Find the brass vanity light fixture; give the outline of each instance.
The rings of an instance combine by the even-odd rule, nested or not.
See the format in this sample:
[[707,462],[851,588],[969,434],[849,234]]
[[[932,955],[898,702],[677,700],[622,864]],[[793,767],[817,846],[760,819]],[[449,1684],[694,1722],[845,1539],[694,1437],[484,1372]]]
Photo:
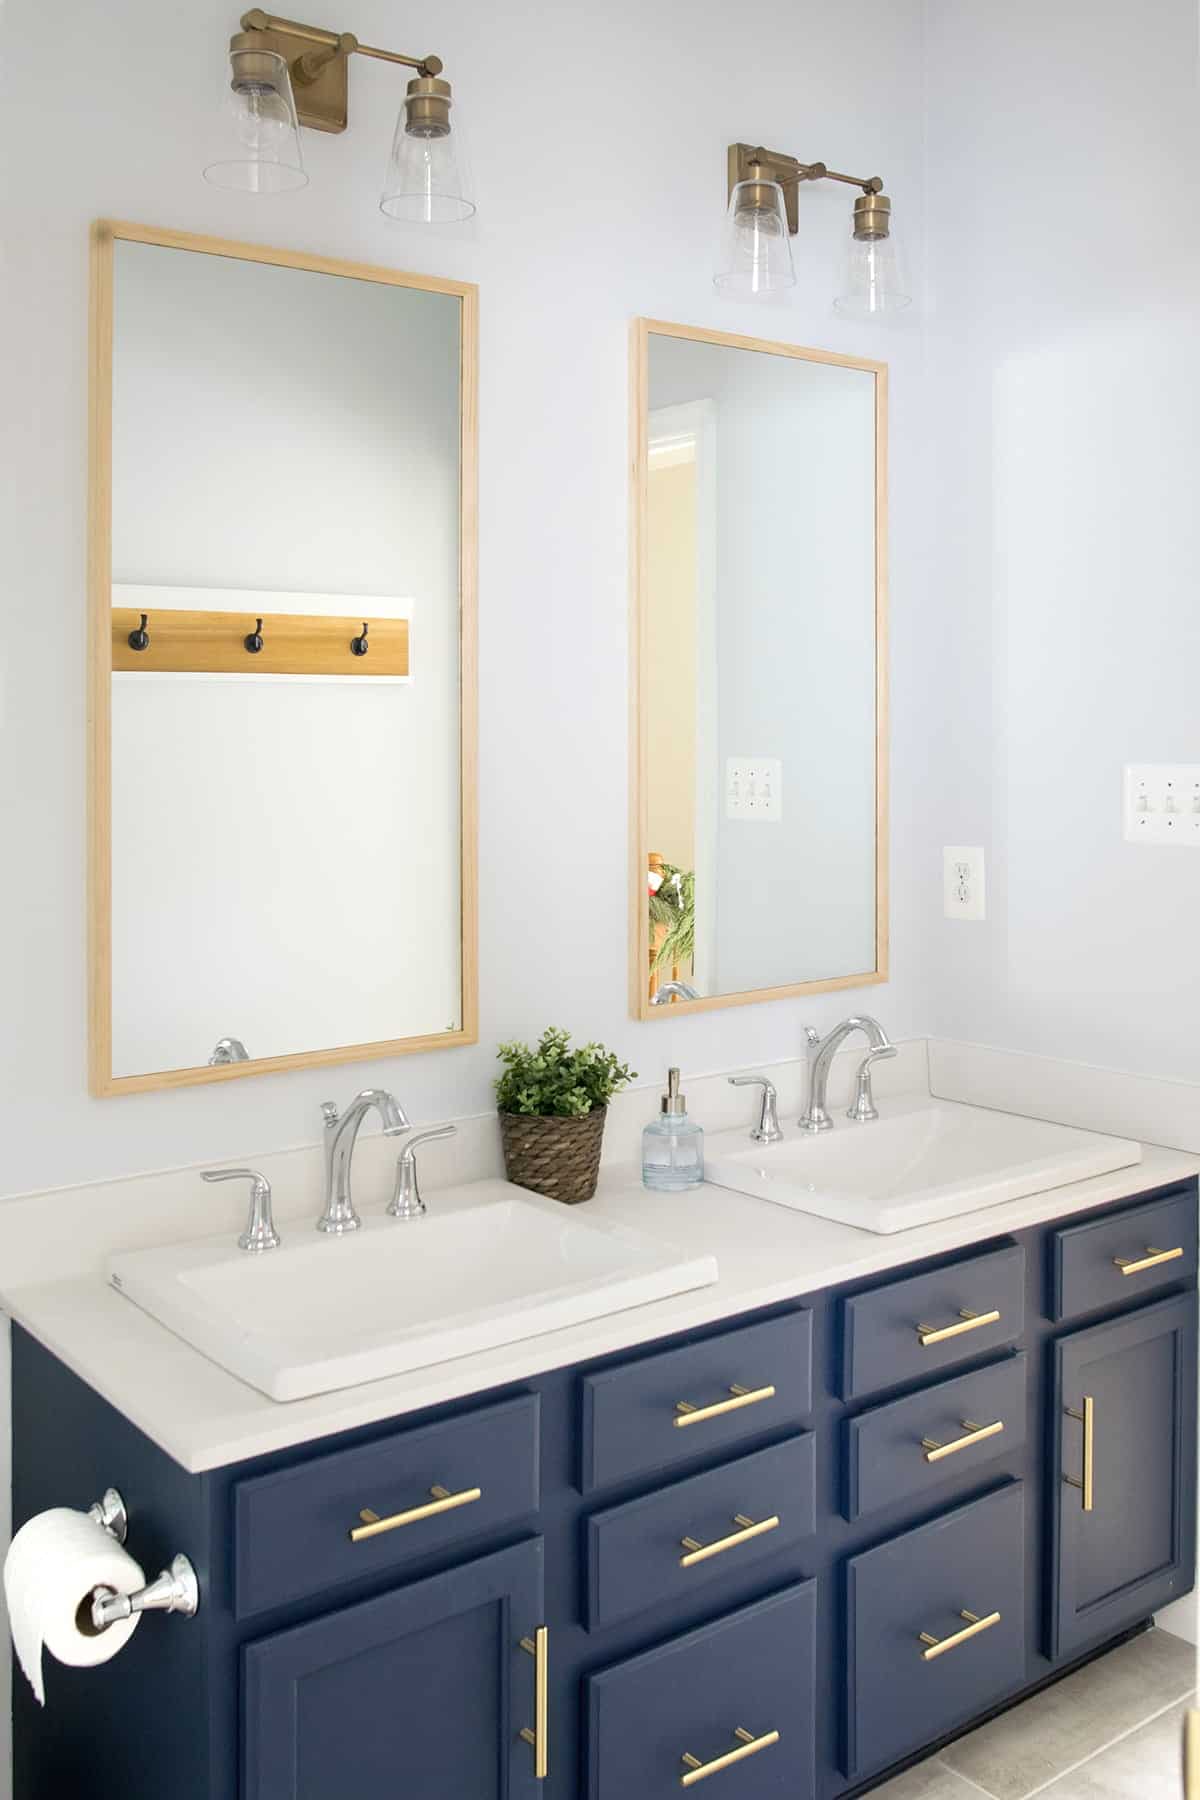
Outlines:
[[314,27],[253,9],[242,16],[241,30],[230,39],[229,54],[234,137],[229,153],[204,167],[205,178],[216,185],[253,193],[278,193],[307,185],[300,139],[301,126],[337,134],[348,125],[348,62],[356,54],[414,69],[397,122],[380,208],[388,217],[431,224],[462,220],[475,213],[463,165],[459,132],[450,122],[454,95],[437,56],[416,57],[363,44],[353,34]]
[[806,164],[789,155],[741,143],[728,146],[728,205],[720,259],[713,281],[719,291],[732,296],[757,297],[796,285],[796,275],[789,238],[799,230],[798,188],[802,182],[829,180],[859,188],[845,265],[834,305],[839,312],[867,319],[906,308],[911,302],[899,264],[891,224],[891,203],[878,176],[862,178],[831,170],[822,162]]

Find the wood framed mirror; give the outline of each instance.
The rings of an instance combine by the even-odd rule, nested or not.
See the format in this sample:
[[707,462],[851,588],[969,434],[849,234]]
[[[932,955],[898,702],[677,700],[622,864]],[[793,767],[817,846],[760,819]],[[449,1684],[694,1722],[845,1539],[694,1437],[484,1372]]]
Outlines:
[[92,232],[89,610],[90,1086],[102,1096],[472,1043],[477,1038],[476,619],[477,296],[473,285],[132,224],[101,222]]
[[632,337],[632,745],[631,1008],[642,1019],[884,982],[888,971],[887,531],[887,365],[792,345],[642,318]]

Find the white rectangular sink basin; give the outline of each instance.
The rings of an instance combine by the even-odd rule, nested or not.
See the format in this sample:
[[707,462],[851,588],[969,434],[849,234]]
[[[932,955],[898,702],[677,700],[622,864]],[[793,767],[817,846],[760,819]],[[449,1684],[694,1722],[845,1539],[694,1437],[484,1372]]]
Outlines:
[[784,1140],[770,1145],[754,1145],[744,1131],[709,1137],[705,1160],[706,1180],[788,1207],[886,1235],[1135,1165],[1143,1155],[1139,1143],[963,1104],[921,1098],[880,1102],[878,1120],[858,1124],[836,1115],[833,1130],[810,1136],[786,1124]]
[[283,1225],[281,1247],[258,1255],[241,1252],[228,1237],[112,1256],[109,1279],[123,1294],[199,1351],[276,1401],[293,1400],[385,1377],[535,1336],[706,1285],[718,1278],[715,1258],[672,1249],[628,1229],[497,1182],[432,1195],[427,1216],[410,1221],[368,1216],[360,1230],[341,1239],[317,1234],[308,1220]]

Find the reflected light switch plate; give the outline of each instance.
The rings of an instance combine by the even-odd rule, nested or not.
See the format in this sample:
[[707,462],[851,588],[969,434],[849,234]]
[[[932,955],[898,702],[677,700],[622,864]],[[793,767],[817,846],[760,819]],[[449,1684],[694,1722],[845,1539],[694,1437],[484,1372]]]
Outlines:
[[727,818],[764,822],[781,820],[782,814],[782,763],[779,759],[747,757],[729,757],[726,761],[725,786],[725,814]]

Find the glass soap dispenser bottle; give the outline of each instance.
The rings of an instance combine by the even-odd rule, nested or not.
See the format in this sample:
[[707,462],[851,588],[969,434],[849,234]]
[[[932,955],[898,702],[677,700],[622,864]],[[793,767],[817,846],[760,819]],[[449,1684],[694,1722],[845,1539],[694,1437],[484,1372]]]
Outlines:
[[680,1070],[673,1066],[668,1073],[668,1090],[662,1097],[660,1117],[647,1124],[643,1134],[643,1183],[647,1188],[665,1191],[682,1191],[699,1187],[704,1180],[703,1129],[688,1119],[685,1096],[679,1092]]

